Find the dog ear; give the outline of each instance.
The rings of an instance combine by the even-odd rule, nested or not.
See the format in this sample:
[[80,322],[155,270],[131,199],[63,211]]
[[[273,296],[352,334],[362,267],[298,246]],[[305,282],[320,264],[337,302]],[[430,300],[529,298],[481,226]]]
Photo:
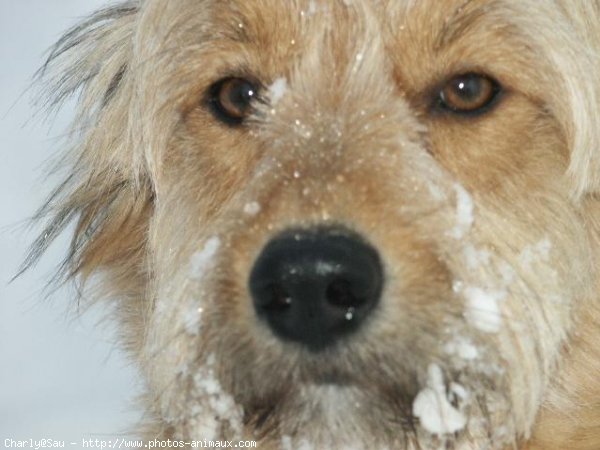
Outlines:
[[566,21],[557,19],[554,23],[562,25],[548,28],[545,48],[549,49],[553,65],[558,68],[563,86],[557,86],[553,93],[555,106],[566,125],[566,138],[571,149],[570,162],[567,174],[574,200],[580,199],[587,194],[600,194],[600,60],[600,7],[598,2],[565,2],[560,5],[555,13],[568,16]]
[[69,253],[61,266],[62,280],[81,274],[83,280],[94,271],[103,267],[117,268],[123,273],[128,272],[143,256],[145,245],[145,224],[152,208],[153,198],[151,185],[127,142],[130,97],[133,90],[125,87],[129,81],[129,66],[133,51],[132,39],[140,2],[130,1],[97,12],[87,20],[68,31],[51,50],[48,60],[38,73],[37,78],[43,85],[46,93],[42,107],[49,110],[60,107],[62,101],[79,92],[78,109],[68,136],[68,151],[59,161],[56,169],[67,173],[64,182],[53,192],[33,219],[48,220],[44,230],[34,243],[22,267],[22,271],[35,264],[54,239],[71,223],[76,223]]

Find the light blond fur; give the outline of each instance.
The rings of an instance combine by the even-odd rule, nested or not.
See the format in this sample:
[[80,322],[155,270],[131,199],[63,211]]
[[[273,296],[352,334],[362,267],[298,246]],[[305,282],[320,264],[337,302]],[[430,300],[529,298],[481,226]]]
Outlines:
[[[81,89],[79,113],[73,125],[71,150],[60,165],[69,175],[40,213],[51,220],[27,262],[33,262],[70,221],[77,223],[71,252],[65,264],[66,275],[87,279],[97,274],[104,296],[114,298],[125,346],[140,366],[146,382],[147,421],[139,430],[148,438],[205,439],[257,439],[261,448],[342,448],[455,449],[600,450],[600,123],[600,3],[594,0],[431,0],[413,1],[147,0],[127,2],[99,13],[67,34],[57,45],[41,74],[49,85],[50,105]],[[322,355],[276,339],[254,314],[246,283],[254,260],[267,241],[283,229],[321,225],[342,225],[361,234],[380,251],[387,280],[378,311],[358,335]],[[451,76],[472,71],[488,74],[502,83],[505,92],[495,108],[479,117],[458,117],[431,109],[432,96]],[[448,389],[459,384],[469,395],[453,397],[454,406],[469,420],[457,433],[436,435],[421,425],[410,407],[427,382],[427,370],[433,363],[441,369]],[[204,101],[208,87],[225,76],[249,77],[261,83],[263,101],[249,122],[240,128],[224,126],[210,113]],[[479,328],[467,301],[474,292],[492,299],[501,311],[497,330]],[[287,89],[275,103],[267,87],[284,78]],[[462,358],[456,350],[461,341],[476,348],[476,358]]]

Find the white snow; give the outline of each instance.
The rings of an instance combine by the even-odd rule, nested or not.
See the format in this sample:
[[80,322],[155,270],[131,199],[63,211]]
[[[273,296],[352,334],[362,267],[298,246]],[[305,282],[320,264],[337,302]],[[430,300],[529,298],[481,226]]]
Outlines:
[[194,376],[194,393],[197,398],[195,399],[196,403],[192,410],[194,431],[206,439],[211,440],[216,439],[221,422],[227,422],[237,436],[241,436],[242,426],[242,408],[236,404],[232,396],[224,391],[214,372],[215,359],[214,355],[210,355],[205,366],[199,369]]
[[198,335],[199,331],[201,316],[204,308],[193,306],[190,311],[186,313],[183,319],[185,329],[189,334],[194,335]]
[[261,206],[258,202],[254,201],[253,201],[246,204],[245,205],[243,210],[245,214],[252,216],[254,216],[258,214],[261,210]]
[[268,88],[270,100],[271,100],[271,105],[274,106],[281,100],[286,93],[288,89],[287,81],[284,77],[280,77],[275,80]]
[[451,230],[450,235],[456,239],[461,239],[470,229],[474,221],[474,206],[472,198],[462,185],[455,183],[454,187],[456,195],[456,223],[453,229]]
[[206,272],[212,264],[215,256],[221,244],[219,237],[211,237],[206,241],[202,250],[194,254],[190,260],[191,272],[191,276],[196,279],[203,278]]
[[460,384],[455,382],[451,382],[448,390],[460,400],[463,401],[468,401],[470,397],[470,394],[465,387]]
[[[190,260],[190,274],[192,279],[198,280],[202,280],[206,275],[214,262],[214,259],[221,245],[221,240],[217,237],[213,236],[206,240],[202,249],[194,254]],[[204,309],[195,302],[188,308],[181,310],[181,321],[186,332],[192,335],[197,335],[199,332],[202,313]]]
[[[437,364],[430,364],[428,368],[428,378],[426,387],[422,389],[414,400],[412,410],[415,417],[419,418],[421,426],[430,433],[438,435],[457,432],[465,428],[467,421],[465,415],[451,404],[447,397],[444,382],[442,370]],[[466,390],[461,387],[460,393],[466,396],[467,394]]]
[[292,441],[291,437],[287,435],[283,435],[281,439],[281,450],[293,450]]
[[487,290],[477,287],[468,287],[464,289],[464,294],[466,301],[466,306],[465,315],[468,321],[479,330],[488,333],[494,333],[499,331],[502,323],[502,318],[499,306],[499,302],[508,294],[503,290]]
[[498,269],[504,286],[508,286],[515,280],[516,274],[514,269],[511,265],[504,261],[502,261],[499,265]]
[[525,247],[520,254],[519,257],[520,262],[522,263],[526,270],[530,270],[533,263],[538,262],[544,262],[548,260],[552,246],[549,238],[545,237],[535,244]]
[[475,270],[485,265],[489,264],[491,254],[486,250],[481,250],[476,248],[472,245],[466,245],[463,249],[463,253],[467,266],[471,270]]
[[468,361],[473,360],[479,357],[479,352],[477,348],[468,338],[462,337],[456,337],[456,338],[446,343],[444,347],[445,352],[450,355],[455,356]]
[[461,280],[454,280],[452,283],[452,288],[453,292],[458,294],[459,293],[463,290],[464,286],[464,282]]
[[432,197],[434,201],[438,202],[444,199],[446,197],[445,196],[441,187],[436,183],[428,178],[426,180],[427,184],[426,185],[430,194]]
[[339,273],[340,269],[340,264],[329,262],[331,261],[318,260],[315,264],[315,269],[316,274],[326,276],[332,274]]

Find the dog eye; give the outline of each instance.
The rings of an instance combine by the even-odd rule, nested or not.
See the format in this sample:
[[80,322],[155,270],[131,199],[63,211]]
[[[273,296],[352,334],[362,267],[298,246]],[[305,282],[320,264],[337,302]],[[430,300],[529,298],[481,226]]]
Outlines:
[[257,87],[254,83],[242,78],[231,77],[219,81],[210,88],[209,97],[209,102],[213,115],[219,120],[229,125],[240,125],[243,121],[251,112],[251,104],[257,95]]
[[437,101],[439,108],[454,113],[467,115],[485,113],[494,104],[496,99],[501,91],[501,87],[498,82],[487,76],[474,73],[470,73],[462,75],[456,76],[446,83],[441,90]]

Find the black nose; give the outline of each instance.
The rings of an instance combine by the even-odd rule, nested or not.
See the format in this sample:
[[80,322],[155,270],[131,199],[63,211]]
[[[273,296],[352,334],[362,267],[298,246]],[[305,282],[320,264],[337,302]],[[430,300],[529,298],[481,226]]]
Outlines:
[[266,321],[274,333],[282,339],[299,342],[314,351],[322,350],[342,336],[357,330],[379,301],[383,283],[383,273],[379,255],[375,249],[358,237],[347,232],[329,229],[325,230],[309,230],[287,232],[270,241],[259,256],[250,274],[249,285],[257,314]]

